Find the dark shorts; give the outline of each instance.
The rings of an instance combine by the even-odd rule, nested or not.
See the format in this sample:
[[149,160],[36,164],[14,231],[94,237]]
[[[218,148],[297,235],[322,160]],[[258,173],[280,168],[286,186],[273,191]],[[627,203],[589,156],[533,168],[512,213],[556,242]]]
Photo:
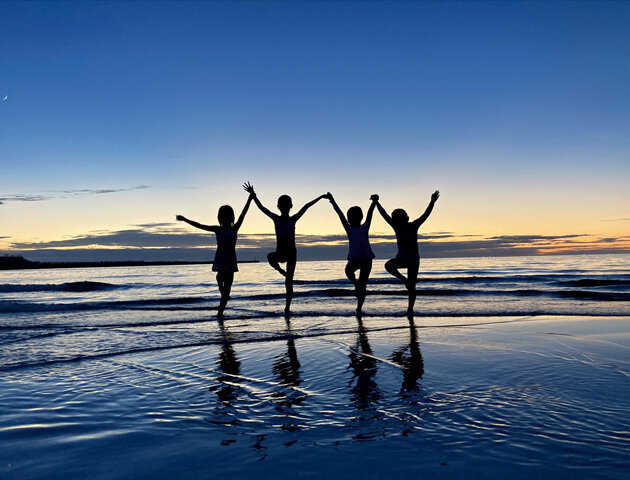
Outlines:
[[276,250],[278,251],[271,253],[275,256],[275,260],[280,263],[286,263],[290,261],[296,261],[297,257],[297,250]]
[[371,268],[372,266],[372,261],[371,259],[361,260],[351,260],[349,259],[347,263],[347,268],[349,268],[353,270],[357,270],[367,268]]
[[419,258],[417,259],[404,259],[396,257],[396,258],[389,260],[388,263],[392,263],[398,268],[408,268],[406,269],[413,268],[418,269],[419,265]]

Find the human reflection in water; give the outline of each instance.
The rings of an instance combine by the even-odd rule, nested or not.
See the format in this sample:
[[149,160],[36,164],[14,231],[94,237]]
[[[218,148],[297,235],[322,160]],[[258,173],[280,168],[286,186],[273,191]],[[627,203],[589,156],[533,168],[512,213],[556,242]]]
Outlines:
[[424,365],[417,336],[416,328],[412,317],[409,322],[410,332],[410,337],[408,345],[405,345],[392,353],[391,360],[400,366],[403,371],[403,380],[401,390],[401,395],[406,396],[411,392],[419,391],[418,381],[422,376],[424,372]]
[[281,384],[287,388],[279,390],[274,394],[274,401],[278,412],[285,416],[286,421],[281,428],[285,430],[295,431],[302,429],[293,407],[300,404],[305,401],[307,395],[297,388],[302,383],[300,365],[295,344],[295,339],[291,330],[291,325],[290,320],[286,317],[286,324],[287,348],[286,352],[275,357],[273,365],[273,372],[276,376]]
[[350,366],[356,379],[356,384],[351,389],[351,399],[358,410],[364,410],[369,408],[382,397],[374,378],[377,372],[377,361],[374,357],[367,336],[367,331],[362,322],[361,316],[357,314],[358,325],[357,336],[355,346],[348,356],[350,360]]
[[217,397],[223,403],[229,406],[237,397],[238,390],[240,389],[239,382],[240,368],[241,364],[236,355],[229,332],[225,329],[223,321],[219,320],[219,326],[222,340],[221,349],[217,361],[217,366],[223,375],[218,378],[222,385],[216,388]]
[[286,318],[286,325],[287,327],[285,332],[287,336],[287,349],[286,353],[277,356],[273,365],[273,371],[278,377],[281,383],[288,386],[299,386],[302,381],[300,377],[300,366],[295,345],[295,339],[292,333],[291,328],[290,319]]

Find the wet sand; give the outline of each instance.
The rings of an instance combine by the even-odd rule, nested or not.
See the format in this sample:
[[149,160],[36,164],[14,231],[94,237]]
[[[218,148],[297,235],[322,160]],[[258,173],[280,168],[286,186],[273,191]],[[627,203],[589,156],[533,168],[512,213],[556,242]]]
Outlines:
[[[386,475],[486,478],[624,478],[630,444],[630,321],[623,317],[555,317],[417,318],[411,326],[405,318],[334,319],[299,317],[287,323],[279,316],[255,322],[277,335],[257,338],[251,322],[227,321],[220,327],[220,341],[213,344],[117,355],[7,371],[0,381],[0,399],[5,407],[0,415],[0,474],[4,479],[53,478],[252,478],[318,478],[329,474],[344,478],[382,478]],[[345,323],[344,328],[316,330],[318,322]]]

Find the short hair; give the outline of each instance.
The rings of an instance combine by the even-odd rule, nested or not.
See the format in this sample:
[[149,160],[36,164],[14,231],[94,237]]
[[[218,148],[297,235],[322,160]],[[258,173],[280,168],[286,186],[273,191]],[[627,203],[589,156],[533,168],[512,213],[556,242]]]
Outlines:
[[393,211],[391,216],[392,218],[392,223],[395,225],[403,225],[409,221],[409,217],[406,211],[403,209],[398,208]]
[[279,208],[281,208],[285,207],[290,209],[293,206],[291,197],[288,195],[281,195],[278,199],[278,200],[277,204]]
[[358,206],[353,206],[348,209],[347,213],[348,223],[353,226],[360,225],[363,218],[363,214],[362,209]]

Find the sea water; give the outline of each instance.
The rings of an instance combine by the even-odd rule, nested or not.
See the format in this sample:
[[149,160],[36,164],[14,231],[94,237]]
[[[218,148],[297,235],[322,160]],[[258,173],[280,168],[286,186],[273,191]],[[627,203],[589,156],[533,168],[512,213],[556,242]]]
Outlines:
[[532,476],[602,478],[623,478],[629,463],[630,431],[630,255],[564,256],[421,260],[415,319],[407,320],[404,287],[384,271],[382,261],[375,261],[362,318],[356,318],[352,287],[343,274],[344,262],[299,262],[292,318],[283,318],[283,279],[266,264],[240,264],[224,321],[215,319],[219,293],[208,265],[10,271],[0,273],[0,470],[3,478],[215,478],[219,476],[285,478],[340,474],[345,478],[381,478],[385,475],[413,475],[527,478]]

